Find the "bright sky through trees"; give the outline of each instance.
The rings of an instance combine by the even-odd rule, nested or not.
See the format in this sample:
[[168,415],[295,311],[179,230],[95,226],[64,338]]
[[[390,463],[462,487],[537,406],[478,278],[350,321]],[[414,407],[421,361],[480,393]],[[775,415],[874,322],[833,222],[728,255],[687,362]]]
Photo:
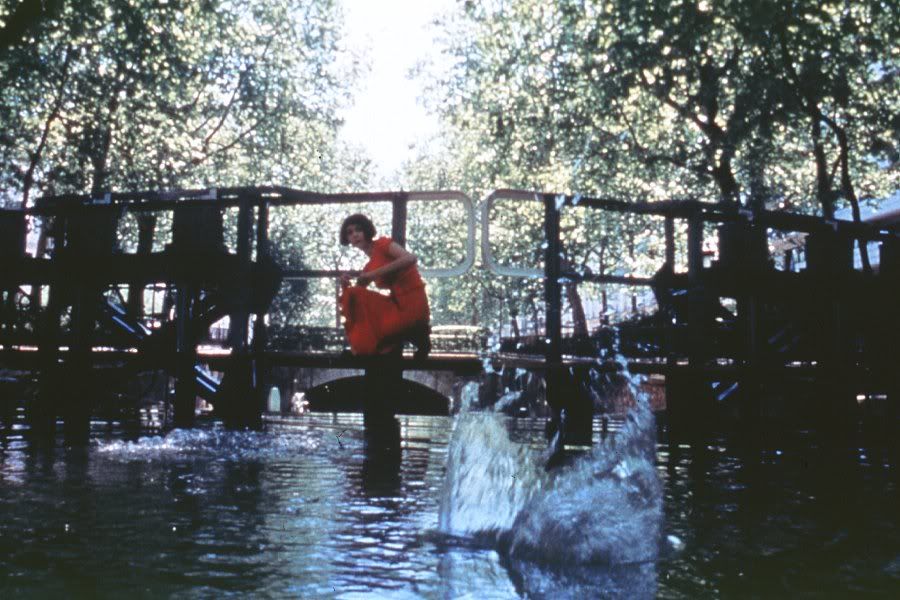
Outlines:
[[422,60],[438,60],[438,51],[433,42],[439,30],[431,25],[434,19],[453,5],[452,0],[342,0],[346,22],[347,43],[368,65],[352,103],[344,115],[345,121],[341,134],[346,141],[363,147],[374,160],[377,173],[386,177],[393,173],[410,154],[410,146],[434,133],[437,127],[437,120],[428,114],[418,100],[422,90],[407,75]]

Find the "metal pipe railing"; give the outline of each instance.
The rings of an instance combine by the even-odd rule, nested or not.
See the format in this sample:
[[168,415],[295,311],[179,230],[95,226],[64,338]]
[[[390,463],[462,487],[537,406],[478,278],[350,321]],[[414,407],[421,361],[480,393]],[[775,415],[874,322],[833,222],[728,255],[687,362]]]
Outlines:
[[[460,191],[373,192],[329,194],[299,190],[277,186],[196,189],[154,192],[109,193],[97,198],[87,195],[64,195],[39,198],[35,205],[23,211],[25,215],[42,217],[67,215],[76,212],[89,216],[93,210],[103,214],[116,209],[126,212],[167,211],[178,208],[215,206],[220,209],[239,207],[260,207],[259,215],[267,220],[268,208],[275,206],[342,204],[379,202],[390,202],[395,206],[392,221],[392,237],[403,243],[406,237],[406,214],[410,203],[448,201],[461,203],[466,215],[466,232],[465,255],[459,263],[449,268],[419,268],[423,275],[431,277],[451,277],[465,274],[475,263],[475,211],[471,199]],[[343,271],[310,269],[285,270],[285,278],[325,278],[338,276]],[[257,244],[268,239],[268,235],[257,228]]]

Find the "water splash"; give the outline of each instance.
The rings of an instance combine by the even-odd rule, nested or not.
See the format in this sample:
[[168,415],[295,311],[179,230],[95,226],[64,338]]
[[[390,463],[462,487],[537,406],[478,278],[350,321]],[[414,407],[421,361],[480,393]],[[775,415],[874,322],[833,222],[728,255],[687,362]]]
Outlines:
[[638,404],[628,415],[626,425],[617,437],[599,445],[569,468],[559,470],[544,493],[535,494],[518,515],[507,537],[511,555],[534,560],[581,564],[594,563],[620,564],[653,560],[658,554],[662,515],[662,491],[652,459],[647,457],[647,428],[654,420],[644,401]]
[[439,524],[441,531],[454,535],[499,534],[510,529],[528,500],[545,486],[547,476],[540,464],[540,457],[535,450],[512,443],[499,415],[492,413],[480,413],[464,412],[458,417],[448,451],[448,464],[442,492]]
[[146,461],[185,458],[227,458],[236,460],[293,455],[300,451],[317,449],[323,442],[320,436],[314,437],[310,435],[292,436],[273,436],[269,433],[258,431],[235,431],[221,428],[209,429],[174,429],[164,436],[150,436],[140,438],[136,441],[120,440],[98,440],[94,442],[98,447],[98,452],[112,459],[125,461],[136,460]]
[[495,413],[460,413],[451,439],[439,521],[441,531],[458,536],[491,536],[513,557],[545,563],[588,564],[623,564],[654,560],[659,553],[662,516],[662,488],[655,470],[655,424],[646,396],[640,390],[637,382],[628,377],[635,402],[618,434],[597,445],[570,466],[547,473],[544,468],[546,453],[512,443],[500,416]]
[[478,406],[479,402],[479,384],[476,382],[468,382],[463,387],[460,394],[459,411],[462,412],[467,412]]
[[523,394],[523,392],[519,390],[508,390],[495,402],[494,411],[501,412],[520,400]]

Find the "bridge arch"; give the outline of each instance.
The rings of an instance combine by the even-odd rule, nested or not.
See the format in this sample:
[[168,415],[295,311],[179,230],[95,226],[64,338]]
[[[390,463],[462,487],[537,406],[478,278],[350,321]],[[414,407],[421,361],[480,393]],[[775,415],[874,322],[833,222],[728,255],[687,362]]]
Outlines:
[[409,414],[445,416],[450,414],[452,402],[450,398],[430,387],[412,379],[402,378],[383,386],[376,386],[383,389],[373,389],[372,380],[364,375],[353,375],[327,381],[305,391],[305,398],[308,403],[308,410],[320,412],[364,412],[367,407],[388,403],[395,414]]

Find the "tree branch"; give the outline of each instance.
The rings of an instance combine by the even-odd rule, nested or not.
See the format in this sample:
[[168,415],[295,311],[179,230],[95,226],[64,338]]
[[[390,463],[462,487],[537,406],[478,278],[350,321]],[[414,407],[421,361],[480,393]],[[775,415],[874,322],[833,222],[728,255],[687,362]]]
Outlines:
[[62,69],[62,76],[57,86],[56,93],[56,98],[52,108],[45,121],[40,140],[37,147],[31,154],[29,164],[23,178],[23,188],[21,205],[22,209],[28,208],[30,193],[34,180],[34,173],[42,158],[49,134],[53,124],[59,117],[64,95],[64,90],[69,78],[69,70],[71,63],[71,52],[67,50]]

